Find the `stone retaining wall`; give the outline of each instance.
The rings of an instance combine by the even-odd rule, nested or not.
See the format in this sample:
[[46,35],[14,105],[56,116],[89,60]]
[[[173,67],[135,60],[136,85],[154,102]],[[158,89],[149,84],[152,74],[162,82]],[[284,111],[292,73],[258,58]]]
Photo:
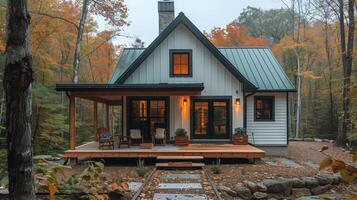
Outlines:
[[286,178],[266,179],[261,182],[244,181],[241,183],[239,183],[232,188],[221,186],[216,187],[221,193],[225,193],[233,197],[239,197],[245,200],[262,200],[267,199],[271,200],[278,199],[283,199],[287,197],[294,199],[304,196],[319,195],[327,192],[332,189],[334,185],[338,185],[341,181],[339,176],[323,176],[319,175],[314,177],[290,178]]

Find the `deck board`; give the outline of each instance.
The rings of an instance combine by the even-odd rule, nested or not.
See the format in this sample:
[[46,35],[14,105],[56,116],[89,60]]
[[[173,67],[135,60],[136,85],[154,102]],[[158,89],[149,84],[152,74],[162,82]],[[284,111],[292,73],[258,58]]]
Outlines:
[[265,152],[251,145],[243,145],[221,144],[191,144],[186,147],[179,147],[172,145],[160,146],[156,146],[152,149],[142,149],[138,146],[128,148],[126,147],[118,149],[110,150],[98,150],[98,142],[89,142],[89,143],[82,145],[78,147],[74,150],[67,150],[65,153],[65,157],[72,158],[155,158],[161,156],[201,156],[205,158],[260,158],[264,156]]

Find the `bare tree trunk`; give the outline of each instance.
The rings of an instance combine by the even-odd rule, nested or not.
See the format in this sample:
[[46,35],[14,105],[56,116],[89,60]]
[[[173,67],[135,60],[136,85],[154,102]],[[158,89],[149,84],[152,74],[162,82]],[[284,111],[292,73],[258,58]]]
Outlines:
[[343,65],[343,74],[344,78],[343,91],[343,115],[342,128],[339,132],[337,136],[337,142],[336,140],[337,145],[341,146],[345,146],[347,141],[347,133],[350,127],[350,100],[349,93],[350,95],[351,78],[352,66],[354,42],[354,32],[355,28],[354,19],[354,0],[348,0],[348,29],[347,48],[346,48],[345,25],[344,4],[344,0],[339,0],[339,17],[340,33],[341,53],[341,57]]
[[329,92],[330,116],[330,129],[333,134],[335,130],[335,125],[334,107],[333,95],[332,86],[332,56],[329,38],[328,27],[329,29],[328,20],[328,15],[326,12],[325,17],[324,27],[325,37],[325,49],[327,61],[328,71],[329,75],[328,76],[328,86]]
[[301,77],[300,75],[301,71],[300,54],[298,49],[295,49],[296,58],[297,62],[297,86],[296,84],[297,90],[297,97],[296,114],[296,124],[295,133],[295,137],[298,138],[300,137],[300,130],[301,112]]
[[[1,106],[0,104],[0,125],[2,126],[4,125],[3,121],[4,123],[4,119],[5,115],[4,117],[5,111],[4,113],[5,107],[5,93],[3,90],[2,95],[0,102]],[[3,130],[0,130],[0,136],[3,132]]]
[[83,0],[83,4],[81,16],[78,30],[76,44],[75,52],[74,56],[73,67],[72,82],[74,83],[78,83],[78,74],[80,63],[80,58],[81,42],[83,34],[84,28],[85,23],[87,18],[88,12],[88,10],[89,0]]
[[32,63],[29,51],[29,31],[30,17],[28,11],[28,5],[27,0],[8,0],[7,5],[8,9],[6,54],[5,69],[3,83],[6,96],[6,128],[8,148],[8,166],[9,188],[9,200],[29,200],[36,199],[34,189],[34,183],[32,173],[32,157],[33,153],[32,146],[32,134],[31,130],[32,108]]

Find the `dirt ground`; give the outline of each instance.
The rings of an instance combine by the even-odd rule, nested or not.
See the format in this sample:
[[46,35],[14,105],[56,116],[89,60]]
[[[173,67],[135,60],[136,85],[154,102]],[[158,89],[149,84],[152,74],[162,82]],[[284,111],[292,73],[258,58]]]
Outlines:
[[[300,165],[299,167],[277,166],[268,164],[262,160],[257,161],[255,164],[220,164],[221,174],[213,174],[211,170],[212,165],[206,165],[207,171],[216,185],[223,185],[231,188],[238,183],[247,180],[257,182],[266,178],[289,177],[293,177],[314,176],[318,174],[332,174],[331,170],[326,170],[320,171],[317,169],[306,165],[307,162],[315,164],[316,166],[327,156],[318,151],[324,146],[328,146],[328,150],[325,151],[326,154],[336,159],[342,160],[347,163],[352,163],[352,156],[350,153],[346,152],[330,143],[324,142],[310,142],[294,141],[289,143],[287,158],[295,162]],[[108,180],[115,182],[144,182],[144,178],[138,175],[136,166],[130,166],[110,165],[105,167],[104,173]],[[76,166],[70,170],[66,170],[66,176],[81,171],[82,166]],[[145,169],[148,174],[155,167],[151,166],[146,166]]]
[[328,148],[324,153],[336,159],[338,159],[350,164],[352,161],[352,156],[350,153],[342,151],[339,147],[334,146],[332,143],[324,142],[314,142],[292,141],[294,142],[289,142],[288,151],[288,157],[298,162],[302,162],[311,161],[315,163],[319,163],[326,157],[319,151],[324,145],[328,146]]

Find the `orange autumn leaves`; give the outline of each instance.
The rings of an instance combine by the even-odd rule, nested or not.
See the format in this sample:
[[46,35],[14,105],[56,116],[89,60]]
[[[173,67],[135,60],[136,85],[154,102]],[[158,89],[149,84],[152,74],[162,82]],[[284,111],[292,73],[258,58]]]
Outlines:
[[[35,74],[36,80],[41,81],[42,84],[49,85],[61,82],[60,77],[62,77],[64,82],[71,82],[72,65],[78,25],[81,13],[81,7],[77,5],[74,1],[62,0],[64,1],[52,0],[29,0],[30,12],[31,17],[30,32],[31,37],[30,42],[31,53],[33,57],[33,65],[35,69]],[[114,68],[116,60],[116,48],[111,41],[113,34],[111,31],[99,31],[97,22],[93,19],[93,15],[89,15],[84,30],[81,48],[81,57],[80,82],[102,83],[107,81]],[[0,55],[4,53],[5,49],[5,44],[6,12],[2,12],[3,8],[0,2]],[[60,76],[61,68],[64,73]]]
[[246,46],[268,46],[269,42],[267,38],[263,37],[255,37],[249,34],[248,30],[243,26],[239,26],[234,22],[229,23],[225,28],[216,28],[212,29],[209,33],[205,32],[205,34],[214,45],[218,47],[225,47]]
[[[323,155],[327,156],[320,164],[320,168],[318,169],[322,170],[329,167],[332,169],[333,173],[340,173],[341,178],[346,182],[350,183],[356,179],[357,177],[357,168],[354,167],[354,166],[347,164],[343,161],[333,158],[323,152],[329,148],[327,146],[323,146],[320,151]],[[357,152],[354,152],[352,158],[353,158],[353,162],[356,162],[357,160]]]

